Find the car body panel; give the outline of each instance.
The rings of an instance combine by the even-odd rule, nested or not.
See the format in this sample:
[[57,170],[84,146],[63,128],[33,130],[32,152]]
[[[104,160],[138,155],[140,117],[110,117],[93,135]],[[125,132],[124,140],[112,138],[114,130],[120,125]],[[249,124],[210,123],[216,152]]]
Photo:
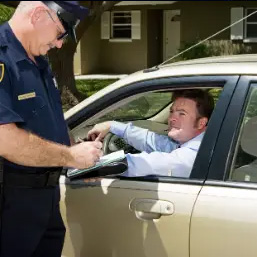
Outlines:
[[[66,211],[65,220],[67,232],[63,256],[121,256],[125,257],[134,256],[164,256],[185,257],[189,257],[189,226],[192,210],[196,199],[201,187],[200,185],[187,185],[143,182],[127,181],[108,179],[104,179],[100,182],[91,184],[72,184],[66,185],[66,191],[62,190],[62,203],[69,208]],[[134,211],[130,210],[129,205],[135,199],[156,199],[170,202],[174,207],[174,214],[163,216],[159,219],[146,221],[138,219]]]
[[204,186],[198,198],[194,209],[191,226],[190,243],[190,257],[204,257],[231,256],[240,257],[244,256],[251,257],[255,257],[257,252],[257,246],[256,242],[257,234],[257,191],[252,189],[234,188],[221,186],[215,185],[217,186]]
[[202,189],[196,202],[191,221],[190,248],[190,253],[192,257],[205,256],[209,257],[220,256],[256,256],[257,248],[255,241],[257,234],[257,218],[256,214],[257,208],[257,188],[256,184],[235,182],[227,180],[230,172],[235,146],[235,140],[238,136],[239,132],[241,118],[244,114],[245,103],[247,103],[249,88],[256,85],[257,76],[242,76],[239,80],[228,109],[220,132],[217,141],[213,156],[210,164],[208,177]]

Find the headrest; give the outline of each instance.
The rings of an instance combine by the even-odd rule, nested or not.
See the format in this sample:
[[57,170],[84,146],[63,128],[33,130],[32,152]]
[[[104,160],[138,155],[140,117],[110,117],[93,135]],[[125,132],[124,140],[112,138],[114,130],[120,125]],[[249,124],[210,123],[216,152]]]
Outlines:
[[243,128],[241,139],[241,146],[244,152],[246,152],[246,153],[254,156],[257,157],[257,116],[250,118],[246,123]]

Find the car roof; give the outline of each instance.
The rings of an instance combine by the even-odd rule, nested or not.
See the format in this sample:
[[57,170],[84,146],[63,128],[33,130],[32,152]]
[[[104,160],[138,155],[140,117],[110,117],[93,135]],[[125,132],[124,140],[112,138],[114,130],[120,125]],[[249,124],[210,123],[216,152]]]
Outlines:
[[257,55],[253,54],[246,54],[242,55],[237,55],[223,56],[202,58],[191,60],[169,63],[171,64],[160,65],[156,68],[143,70],[136,72],[123,78],[101,90],[94,94],[77,105],[65,113],[65,119],[71,116],[83,108],[87,105],[93,102],[97,99],[110,92],[118,88],[120,88],[130,84],[142,81],[154,79],[159,78],[171,77],[186,76],[217,75],[257,75]]
[[195,64],[203,64],[214,63],[229,63],[233,62],[237,63],[248,62],[256,62],[257,58],[257,55],[255,54],[243,54],[239,55],[229,55],[208,57],[195,59],[177,62],[174,62],[167,65],[183,65],[188,64],[186,65]]

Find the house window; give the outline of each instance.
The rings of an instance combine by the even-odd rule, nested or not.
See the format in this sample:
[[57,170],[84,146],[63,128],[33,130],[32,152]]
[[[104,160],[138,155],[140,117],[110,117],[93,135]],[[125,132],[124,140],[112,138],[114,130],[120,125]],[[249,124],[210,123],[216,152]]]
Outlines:
[[[231,24],[235,24],[231,27],[231,40],[243,40],[244,43],[248,43],[257,42],[257,12],[257,8],[252,8],[234,7],[236,8],[231,8]],[[244,18],[254,12],[256,12],[256,13],[245,19]],[[242,20],[239,22],[237,21]]]
[[129,11],[123,11],[121,12],[111,12],[111,38],[116,39],[131,39],[132,33],[132,21],[131,12]]
[[141,39],[141,12],[138,10],[135,10],[131,11],[112,11],[114,12],[107,11],[102,14],[101,21],[101,39],[107,39],[112,42],[130,42],[133,40]]
[[[245,38],[249,38],[249,39],[253,38],[257,39],[257,13],[254,14],[246,19],[245,22]],[[257,11],[257,8],[247,8],[245,11],[245,16],[247,16],[252,13]]]

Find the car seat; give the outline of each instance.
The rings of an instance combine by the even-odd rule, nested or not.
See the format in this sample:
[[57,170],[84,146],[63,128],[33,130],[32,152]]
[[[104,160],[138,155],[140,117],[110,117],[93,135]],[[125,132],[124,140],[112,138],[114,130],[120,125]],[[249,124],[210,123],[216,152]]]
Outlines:
[[233,181],[237,181],[242,182],[246,181],[251,182],[257,182],[257,158],[256,160],[257,154],[257,116],[250,118],[244,126],[243,129],[241,137],[240,144],[242,149],[246,154],[251,155],[254,159],[255,160],[250,163],[242,166],[234,170],[231,179]]

